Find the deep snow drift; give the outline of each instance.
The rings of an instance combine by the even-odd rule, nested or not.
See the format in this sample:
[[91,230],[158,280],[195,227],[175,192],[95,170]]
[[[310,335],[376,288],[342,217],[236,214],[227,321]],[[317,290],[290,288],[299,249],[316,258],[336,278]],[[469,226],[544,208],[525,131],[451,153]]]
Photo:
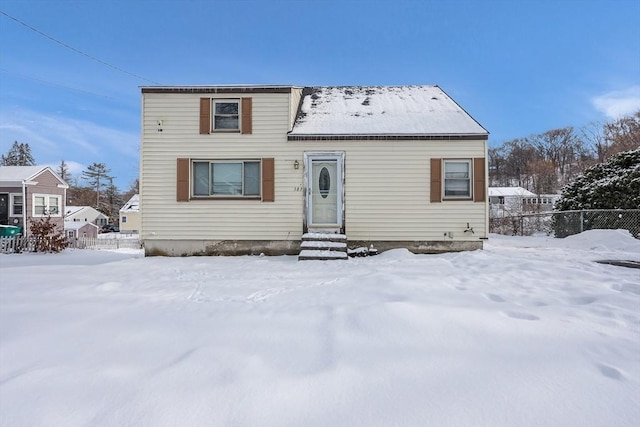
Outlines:
[[625,232],[596,230],[563,239],[491,236],[484,251],[418,256],[398,249],[373,257],[340,261],[297,261],[295,257],[240,257],[144,258],[139,251],[69,251],[56,255],[28,254],[0,255],[0,425],[5,426],[406,426],[576,426],[635,426],[640,416],[640,270],[594,263],[602,259],[640,260],[640,242]]

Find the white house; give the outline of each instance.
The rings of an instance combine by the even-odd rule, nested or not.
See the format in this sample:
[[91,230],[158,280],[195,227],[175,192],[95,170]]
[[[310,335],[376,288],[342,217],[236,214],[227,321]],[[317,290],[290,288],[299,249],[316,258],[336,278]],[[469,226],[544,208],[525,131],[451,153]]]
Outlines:
[[561,196],[557,194],[542,194],[538,195],[521,187],[489,187],[488,189],[490,208],[490,216],[493,218],[518,215],[525,213],[547,212],[552,210],[555,203]]
[[125,233],[138,233],[140,229],[140,218],[139,199],[139,195],[135,194],[127,201],[119,211],[119,218],[120,216],[119,224],[120,232]]
[[299,87],[293,86],[173,86],[142,88],[142,126],[140,192],[141,236],[148,255],[231,254],[296,254],[312,236],[332,234],[344,237],[350,247],[375,245],[380,251],[401,246],[420,253],[480,249],[488,232],[488,205],[486,197],[486,159],[488,132],[438,86]]
[[94,224],[100,227],[104,225],[108,224],[109,217],[92,207],[88,206],[67,206],[65,210],[65,221],[78,222],[89,222]]

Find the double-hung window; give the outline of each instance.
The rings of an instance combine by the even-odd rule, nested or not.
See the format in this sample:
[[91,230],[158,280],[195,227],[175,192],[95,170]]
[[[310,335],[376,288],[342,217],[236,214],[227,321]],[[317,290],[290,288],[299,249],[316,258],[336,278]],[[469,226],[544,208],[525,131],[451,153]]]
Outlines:
[[457,198],[462,199],[466,199],[471,198],[471,160],[444,160],[444,197],[453,199]]
[[22,216],[24,207],[23,196],[20,194],[11,194],[11,216]]
[[240,131],[240,104],[239,100],[227,99],[222,100],[213,100],[213,129],[216,131]]
[[193,186],[192,191],[194,197],[209,197],[213,196],[230,197],[259,197],[261,186],[261,166],[260,161],[254,160],[221,160],[219,161],[194,161],[192,169],[193,177]]
[[53,195],[33,194],[33,217],[54,216],[60,216],[61,208],[61,196]]

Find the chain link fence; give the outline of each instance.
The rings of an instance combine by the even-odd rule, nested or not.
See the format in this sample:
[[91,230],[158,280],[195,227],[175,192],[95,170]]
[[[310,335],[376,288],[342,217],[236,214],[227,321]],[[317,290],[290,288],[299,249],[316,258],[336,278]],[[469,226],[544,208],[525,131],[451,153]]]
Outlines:
[[635,237],[640,239],[640,209],[622,210],[592,210],[558,211],[530,214],[521,214],[494,218],[490,218],[489,224],[490,232],[499,234],[528,236],[542,233],[557,237],[564,237],[580,233],[587,230],[598,229],[626,229]]

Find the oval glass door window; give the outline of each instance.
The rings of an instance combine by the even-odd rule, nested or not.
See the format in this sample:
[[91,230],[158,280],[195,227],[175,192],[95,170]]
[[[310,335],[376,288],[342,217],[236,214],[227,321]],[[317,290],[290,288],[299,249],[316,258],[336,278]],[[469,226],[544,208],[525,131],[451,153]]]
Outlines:
[[327,168],[323,167],[320,172],[319,177],[319,186],[320,194],[322,198],[327,198],[330,190],[331,183],[330,174]]

